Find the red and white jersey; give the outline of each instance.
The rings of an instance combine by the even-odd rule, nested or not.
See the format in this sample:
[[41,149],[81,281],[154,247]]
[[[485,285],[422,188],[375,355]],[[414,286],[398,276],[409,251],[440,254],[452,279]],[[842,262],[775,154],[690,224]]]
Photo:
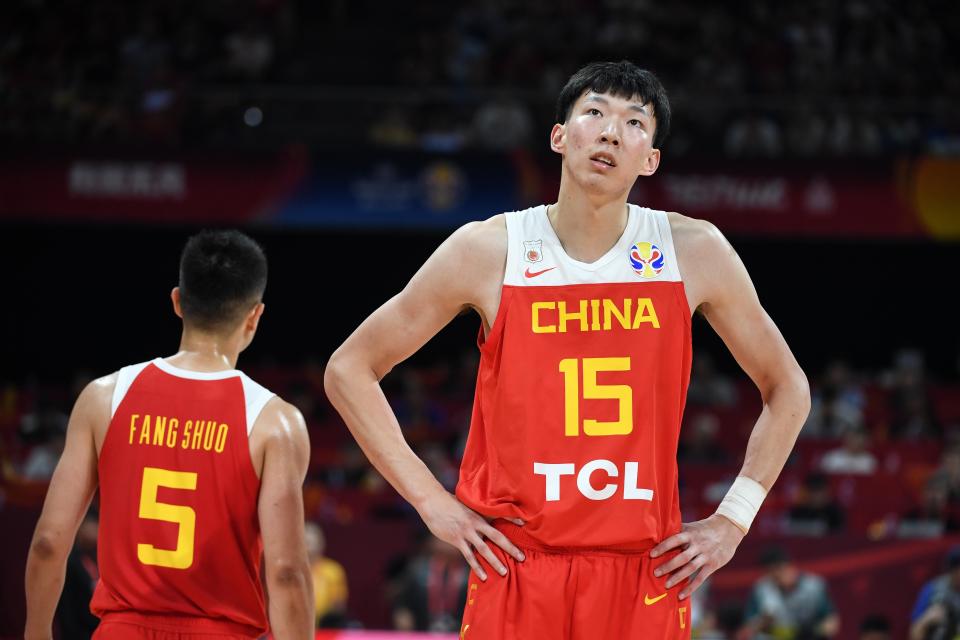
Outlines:
[[499,309],[488,336],[480,335],[481,355],[473,414],[456,493],[461,502],[488,517],[525,519],[523,534],[535,542],[550,547],[644,550],[681,529],[676,454],[691,365],[691,319],[666,213],[630,205],[623,237],[604,256],[589,264],[568,257],[549,221],[545,206],[505,214],[508,238],[506,269]]
[[255,637],[267,632],[267,621],[260,578],[261,541],[257,506],[260,483],[251,460],[248,438],[255,421],[273,394],[237,370],[207,373],[184,370],[159,359],[120,369],[112,403],[112,417],[99,455],[100,521],[98,548],[100,576],[90,607],[99,617],[116,612],[196,618],[205,632],[242,633]]

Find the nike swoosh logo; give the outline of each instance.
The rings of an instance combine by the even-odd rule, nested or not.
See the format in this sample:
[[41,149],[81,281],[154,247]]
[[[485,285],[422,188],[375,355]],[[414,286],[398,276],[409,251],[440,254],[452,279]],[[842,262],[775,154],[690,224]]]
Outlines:
[[530,278],[535,277],[552,270],[557,267],[552,267],[539,271],[531,272],[528,266],[524,273],[525,277]]
[[644,603],[649,606],[656,603],[666,597],[667,593],[664,593],[654,598],[650,598],[649,595],[645,594]]

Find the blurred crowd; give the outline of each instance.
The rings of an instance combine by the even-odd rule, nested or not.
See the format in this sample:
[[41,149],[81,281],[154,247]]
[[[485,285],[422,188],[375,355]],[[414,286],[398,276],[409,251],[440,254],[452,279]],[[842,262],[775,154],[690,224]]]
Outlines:
[[[847,534],[871,540],[898,539],[936,540],[960,530],[960,382],[957,375],[945,379],[930,374],[919,351],[901,350],[883,371],[864,372],[839,359],[812,376],[813,407],[792,457],[754,525],[756,535],[785,541]],[[298,367],[265,364],[248,369],[254,378],[299,406],[309,425],[313,450],[305,495],[308,545],[313,563],[319,626],[340,628],[363,625],[348,600],[349,571],[338,560],[327,557],[323,527],[351,531],[384,524],[406,534],[383,555],[375,577],[395,629],[456,631],[465,598],[468,569],[457,551],[427,534],[415,513],[370,466],[323,395],[321,362],[309,361]],[[747,380],[725,374],[708,352],[697,352],[694,361],[678,458],[681,470],[681,504],[685,522],[711,514],[737,471],[747,438],[761,407],[755,390]],[[770,547],[757,558],[763,570],[745,602],[731,604],[712,600],[710,582],[695,595],[694,620],[701,638],[834,638],[841,615],[830,596],[827,579],[797,568],[787,547]],[[412,446],[447,489],[454,490],[470,417],[477,364],[475,349],[431,364],[401,366],[382,384]],[[0,392],[0,462],[3,472],[0,503],[39,501],[63,447],[69,405],[90,376],[80,373],[69,385],[7,385]],[[960,624],[960,549],[948,556],[943,574],[920,592],[912,619],[918,640],[936,637],[931,630]],[[88,589],[95,577],[95,516],[80,538],[68,573]],[[890,638],[889,619],[844,620],[847,629],[862,622],[864,640]],[[357,537],[354,555],[371,564],[371,550]],[[89,598],[83,588],[61,607]],[[349,567],[356,558],[341,558]]]
[[365,142],[382,146],[433,150],[541,148],[551,124],[556,96],[567,77],[587,60],[630,59],[660,75],[675,103],[675,125],[669,153],[742,157],[879,156],[891,152],[957,153],[960,149],[960,116],[954,106],[960,97],[960,53],[948,25],[957,23],[958,5],[947,0],[906,3],[881,0],[715,3],[698,0],[677,3],[613,0],[479,0],[471,3],[423,2],[412,5],[359,0],[316,3],[293,0],[144,1],[119,3],[108,0],[13,0],[0,4],[0,138],[19,142],[190,145],[314,143],[320,145]]

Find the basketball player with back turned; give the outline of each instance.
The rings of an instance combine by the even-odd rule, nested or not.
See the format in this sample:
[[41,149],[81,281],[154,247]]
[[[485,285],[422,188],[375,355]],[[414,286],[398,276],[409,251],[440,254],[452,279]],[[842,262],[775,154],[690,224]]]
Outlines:
[[300,640],[313,637],[312,584],[305,546],[302,489],[309,457],[309,442],[301,413],[235,368],[239,355],[252,341],[262,314],[267,274],[266,256],[252,239],[236,231],[203,232],[189,239],[181,257],[179,286],[172,291],[173,310],[184,320],[179,353],[132,366],[90,383],[78,398],[70,419],[65,450],[53,477],[29,553],[26,577],[27,607],[26,639],[50,638],[53,617],[63,584],[65,561],[80,522],[98,485],[100,490],[99,579],[90,608],[101,620],[94,638],[147,639],[258,638],[268,630],[268,614],[261,582],[261,553],[269,599],[269,626],[275,638]]
[[[722,234],[710,223],[626,202],[636,178],[656,172],[670,121],[669,101],[657,78],[629,62],[591,64],[578,71],[562,90],[549,143],[562,160],[558,201],[464,225],[444,242],[401,292],[368,317],[331,358],[325,377],[328,394],[371,461],[417,510],[433,534],[459,548],[473,569],[460,638],[572,640],[690,637],[690,593],[731,558],[781,470],[809,409],[809,389],[804,375],[776,326],[761,306],[746,269]],[[691,315],[701,312],[761,392],[764,406],[752,432],[741,471],[715,514],[697,522],[680,523],[676,453],[691,364]],[[481,316],[480,362],[472,421],[455,496],[448,494],[409,448],[378,381],[467,308]]]

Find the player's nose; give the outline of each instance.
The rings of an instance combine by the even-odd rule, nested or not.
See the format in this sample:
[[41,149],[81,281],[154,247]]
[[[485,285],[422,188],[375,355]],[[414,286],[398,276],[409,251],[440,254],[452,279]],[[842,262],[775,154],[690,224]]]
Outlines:
[[619,134],[613,127],[609,127],[602,132],[599,139],[600,142],[608,144],[611,144],[615,146],[619,146],[620,140]]

